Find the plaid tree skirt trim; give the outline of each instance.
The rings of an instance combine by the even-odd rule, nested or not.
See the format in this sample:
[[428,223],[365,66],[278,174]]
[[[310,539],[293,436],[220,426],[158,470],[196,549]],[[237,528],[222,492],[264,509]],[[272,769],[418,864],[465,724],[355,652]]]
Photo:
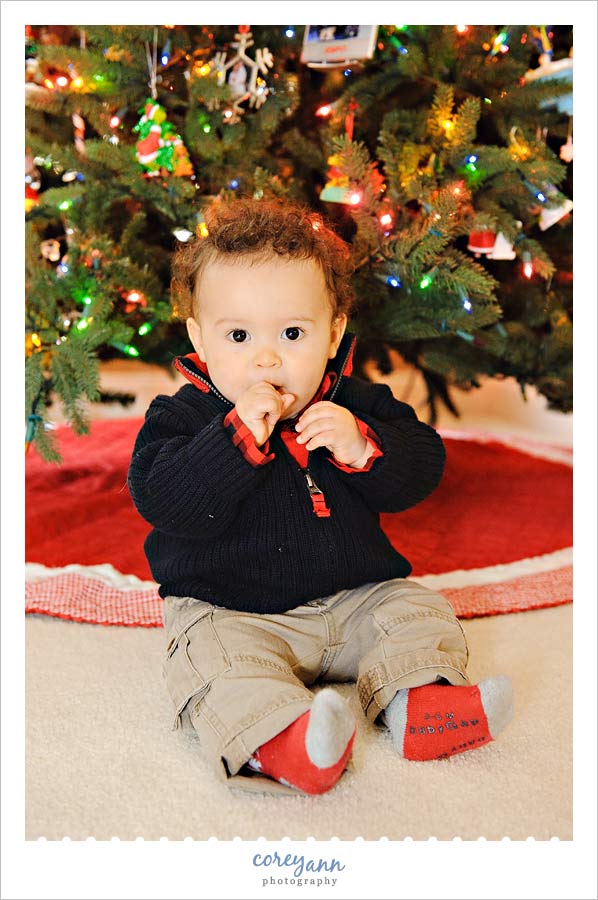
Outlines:
[[[572,467],[572,450],[563,446],[542,444],[515,436],[441,430],[455,464],[447,474],[444,498],[442,485],[426,503],[397,517],[386,513],[380,519],[390,540],[400,549],[407,538],[422,558],[414,562],[412,579],[443,593],[461,618],[502,614],[559,605],[572,601],[572,547],[562,545],[571,542],[566,471]],[[73,437],[68,429],[61,429],[65,461],[50,494],[46,466],[33,457],[28,468],[28,507],[33,518],[43,505],[43,514],[30,541],[28,559],[33,560],[53,527],[60,534],[54,550],[40,555],[44,564],[33,561],[26,564],[26,612],[97,624],[150,627],[161,627],[163,602],[156,583],[142,576],[149,570],[142,556],[142,537],[149,527],[138,517],[126,492],[126,468],[138,422],[94,423],[91,436],[85,439]],[[470,516],[471,495],[456,509],[451,505],[477,471],[478,475],[471,522],[464,521]],[[57,494],[64,494],[69,524],[52,525],[48,511],[55,512]],[[516,504],[527,491],[521,528],[511,518],[511,503]],[[101,520],[89,523],[89,504],[95,499]],[[541,478],[525,461],[526,456],[540,459]],[[483,499],[487,477],[494,478],[493,496]],[[100,541],[94,549],[95,558],[84,557],[92,541]],[[117,565],[96,562],[98,556],[111,559]],[[448,569],[464,562],[471,562],[471,568]],[[108,444],[112,452],[108,466],[104,449]],[[510,472],[516,472],[517,482],[509,486]],[[79,449],[83,440],[87,441],[83,458]],[[547,525],[551,529],[549,545],[545,537]],[[502,557],[507,562],[489,565]],[[508,448],[503,459],[501,447]],[[519,548],[523,558],[515,558]]]
[[[163,603],[155,582],[144,582],[134,576],[123,575],[108,564],[88,567],[74,564],[61,568],[50,568],[36,564],[26,564],[26,613],[36,613],[76,621],[107,625],[161,627]],[[503,565],[414,578],[419,583],[442,592],[451,603],[458,617],[465,618],[502,614],[560,605],[572,601],[572,547],[559,552]]]

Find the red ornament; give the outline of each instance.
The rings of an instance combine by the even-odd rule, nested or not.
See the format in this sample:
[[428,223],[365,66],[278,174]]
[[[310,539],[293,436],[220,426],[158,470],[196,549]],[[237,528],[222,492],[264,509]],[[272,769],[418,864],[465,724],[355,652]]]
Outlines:
[[39,192],[26,183],[25,188],[25,212],[27,213],[36,205],[40,202],[39,197]]
[[348,110],[345,119],[345,131],[349,140],[353,140],[354,123],[355,113],[360,107],[352,97],[348,106]]
[[470,234],[467,249],[473,253],[477,257],[491,254],[496,240],[496,234],[488,229],[482,229],[478,230],[473,230]]

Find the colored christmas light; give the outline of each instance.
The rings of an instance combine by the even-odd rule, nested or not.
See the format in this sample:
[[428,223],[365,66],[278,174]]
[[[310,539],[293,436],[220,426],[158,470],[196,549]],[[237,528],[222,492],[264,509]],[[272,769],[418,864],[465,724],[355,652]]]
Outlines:
[[238,189],[239,185],[239,181],[237,179],[233,179],[229,184],[229,187],[234,190]]
[[166,43],[162,51],[161,56],[161,65],[166,66],[170,60],[171,44],[170,37]]
[[421,289],[425,289],[429,287],[432,282],[432,278],[428,275],[425,275],[421,280],[419,285]]
[[522,178],[523,183],[528,190],[536,197],[536,199],[542,203],[545,203],[547,199],[546,195],[538,188],[526,179]]
[[332,113],[332,105],[326,104],[321,106],[317,109],[315,114],[320,117],[324,118],[328,116]]
[[285,36],[290,39],[294,37],[295,33],[294,29],[290,26],[285,30]]
[[531,259],[531,255],[528,251],[524,251],[522,255],[523,267],[523,273],[526,278],[531,279],[534,273],[534,267]]
[[146,305],[146,299],[143,293],[139,291],[135,290],[130,290],[125,294],[125,298],[128,303]]
[[490,52],[490,56],[495,56],[498,52],[504,53],[508,51],[509,49],[507,42],[510,36],[510,32],[506,30],[502,30],[494,39]]
[[72,200],[64,200],[58,205],[58,209],[62,211],[67,211],[72,205]]
[[360,191],[356,191],[351,193],[348,199],[349,204],[353,206],[357,206],[361,202],[362,198],[362,194]]
[[397,49],[400,54],[404,55],[408,54],[408,50],[397,37],[396,35],[391,35],[390,39],[390,43]]
[[462,306],[468,314],[472,313],[473,306],[469,298],[463,288],[458,288],[459,295],[461,299]]
[[398,277],[394,276],[388,276],[386,280],[386,283],[390,286],[394,288],[400,288],[401,286],[401,282]]
[[393,221],[392,215],[390,213],[386,212],[379,217],[379,221],[382,226],[387,227],[391,226]]
[[458,25],[454,27],[456,27],[456,31],[460,34],[464,34],[468,32],[469,30],[469,26],[467,25]]
[[138,350],[134,346],[127,344],[123,344],[119,342],[114,341],[110,342],[112,346],[124,353],[128,355],[133,357],[137,357],[140,355]]
[[137,333],[141,336],[143,336],[147,334],[151,331],[153,327],[151,323],[144,323],[138,328],[138,332]]
[[208,226],[204,223],[206,222],[201,222],[198,227],[198,231],[200,236],[203,237],[207,237],[209,233]]

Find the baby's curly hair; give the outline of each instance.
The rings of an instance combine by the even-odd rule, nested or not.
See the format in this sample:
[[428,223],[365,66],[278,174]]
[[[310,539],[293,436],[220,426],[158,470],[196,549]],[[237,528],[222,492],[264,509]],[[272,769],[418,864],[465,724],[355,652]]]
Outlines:
[[314,259],[321,268],[324,275],[334,318],[350,312],[354,296],[351,284],[353,269],[350,248],[333,230],[326,225],[320,215],[300,205],[280,200],[237,199],[231,202],[216,202],[204,213],[208,234],[178,246],[173,256],[171,291],[173,310],[176,317],[185,319],[194,314],[202,272],[214,261],[232,261],[236,258],[250,258],[258,262],[278,256],[294,259]]

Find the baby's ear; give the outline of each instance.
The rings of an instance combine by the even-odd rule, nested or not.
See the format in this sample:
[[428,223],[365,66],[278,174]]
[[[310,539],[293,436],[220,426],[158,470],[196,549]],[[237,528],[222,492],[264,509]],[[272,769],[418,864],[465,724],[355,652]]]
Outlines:
[[331,342],[329,354],[329,359],[334,358],[346,329],[348,320],[347,315],[343,313],[334,318],[331,325]]
[[205,361],[205,355],[204,351],[201,331],[201,327],[195,318],[189,317],[186,322],[187,331],[191,342],[201,361]]

